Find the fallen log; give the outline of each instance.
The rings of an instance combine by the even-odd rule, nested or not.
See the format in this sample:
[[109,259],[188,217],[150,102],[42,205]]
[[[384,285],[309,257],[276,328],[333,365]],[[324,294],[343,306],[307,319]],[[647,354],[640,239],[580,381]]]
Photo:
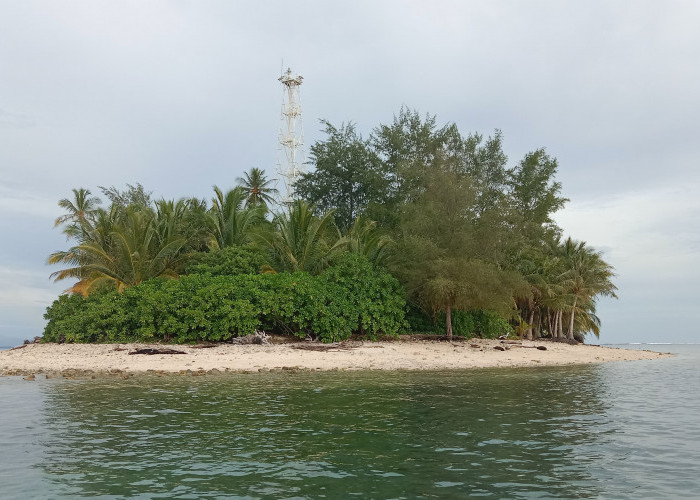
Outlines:
[[182,354],[186,354],[185,352],[172,349],[165,349],[145,348],[137,349],[128,353],[130,355],[142,354],[149,355],[163,354],[166,355]]
[[27,344],[24,344],[19,346],[13,347],[10,349],[8,350],[16,350],[25,348]]
[[528,348],[532,348],[545,351],[548,349],[544,346],[529,346],[519,345],[515,347]]

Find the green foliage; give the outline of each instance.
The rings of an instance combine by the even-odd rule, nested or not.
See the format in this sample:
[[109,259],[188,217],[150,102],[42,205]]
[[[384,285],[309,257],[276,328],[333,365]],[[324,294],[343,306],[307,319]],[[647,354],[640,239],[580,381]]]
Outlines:
[[213,276],[247,274],[258,274],[264,266],[268,264],[263,254],[248,247],[234,246],[230,246],[219,250],[215,250],[208,252],[199,252],[190,256],[185,267],[184,274],[208,274]]
[[109,199],[112,204],[125,208],[130,205],[137,205],[143,207],[150,207],[152,203],[152,192],[146,191],[140,183],[136,183],[136,185],[127,184],[127,190],[121,190],[113,186],[108,187],[98,186],[105,196]]
[[[326,137],[311,146],[311,162],[316,168],[295,183],[297,199],[280,207],[269,221],[267,204],[274,202],[275,189],[262,170],[253,168],[238,180],[239,186],[225,193],[216,186],[210,209],[204,200],[154,201],[139,183],[126,189],[100,188],[112,205],[104,209],[88,189],[74,189],[73,198],[58,202],[65,213],[55,221],[73,245],[49,256],[49,263],[68,265],[51,276],[57,279],[75,278],[71,293],[98,294],[90,303],[92,324],[83,329],[97,339],[117,334],[103,324],[112,305],[100,302],[104,289],[124,290],[158,278],[176,278],[185,273],[237,279],[219,285],[200,301],[203,308],[218,294],[226,295],[234,310],[199,313],[189,299],[172,298],[183,308],[156,319],[157,306],[119,331],[183,339],[190,335],[235,335],[256,325],[302,334],[311,333],[325,339],[346,337],[348,330],[374,337],[380,331],[393,330],[395,318],[384,325],[369,319],[393,314],[394,304],[374,288],[355,288],[365,283],[351,272],[370,272],[360,261],[343,260],[346,252],[390,268],[404,288],[409,300],[428,313],[429,325],[409,314],[414,329],[441,329],[434,322],[443,322],[448,335],[502,335],[508,330],[503,318],[520,317],[522,335],[527,338],[549,335],[558,337],[600,333],[595,301],[602,295],[616,297],[613,268],[585,243],[563,238],[552,217],[566,202],[556,178],[558,162],[540,147],[509,168],[500,130],[487,137],[474,133],[463,136],[453,122],[439,128],[436,118],[403,107],[390,124],[381,124],[364,140],[352,123],[336,127],[322,120]],[[141,311],[152,298],[157,305],[184,284],[143,285],[144,303],[129,306]],[[229,289],[245,282],[260,294],[243,299]],[[330,276],[361,298],[351,307]],[[301,294],[298,298],[265,288],[272,282]],[[261,271],[284,273],[278,278],[243,278]],[[320,282],[301,277],[290,280],[290,272],[324,277]],[[185,321],[185,326],[172,323],[169,334],[163,329],[169,318]],[[302,301],[312,296],[327,298],[313,307]],[[385,312],[370,305],[384,300],[390,301]],[[211,318],[220,317],[216,330],[207,326]],[[79,303],[57,302],[57,311]],[[130,292],[113,300],[115,304],[132,296]],[[337,328],[336,334],[319,334]]]
[[408,326],[404,321],[405,305],[404,292],[398,281],[387,272],[377,267],[366,258],[356,254],[345,254],[340,260],[326,270],[321,276],[340,291],[349,308],[342,312],[350,324],[359,325],[357,332],[375,341],[380,333],[392,335]]
[[225,193],[218,187],[214,186],[215,195],[212,200],[211,216],[214,222],[214,231],[213,246],[220,248],[231,246],[248,244],[252,240],[255,229],[264,224],[267,207],[261,203],[254,203],[246,206],[248,198],[245,188],[239,186]]
[[489,311],[480,310],[478,311],[469,311],[474,325],[474,331],[476,335],[482,338],[491,339],[497,338],[502,335],[510,335],[513,333],[513,329],[508,320],[497,313]]
[[342,231],[346,231],[357,217],[362,214],[370,203],[381,203],[386,195],[387,182],[379,168],[379,158],[373,153],[368,144],[356,131],[353,124],[342,124],[338,129],[326,121],[322,121],[327,138],[311,145],[311,162],[315,167],[314,171],[303,175],[295,184],[295,194],[324,212],[334,210],[334,220]]
[[266,251],[272,264],[272,268],[278,272],[291,272],[302,271],[318,274],[329,265],[332,258],[340,250],[344,243],[341,239],[338,231],[333,222],[331,211],[319,217],[315,213],[316,207],[301,200],[296,200],[291,203],[286,211],[276,215],[273,221],[274,231],[270,232],[259,232],[256,236],[257,244]]
[[[482,338],[494,339],[502,335],[509,335],[514,332],[507,319],[495,312],[480,310],[452,311],[452,329],[455,336],[470,338],[474,336]],[[445,335],[445,324],[446,316],[444,312],[437,314],[434,319],[414,306],[409,308],[406,318],[411,331],[418,333],[427,333],[439,335]]]
[[163,341],[179,343],[202,341],[222,341],[251,333],[262,327],[271,332],[317,337],[324,342],[341,341],[355,333],[375,340],[380,334],[395,335],[404,327],[404,301],[399,284],[396,280],[361,257],[350,255],[319,277],[304,272],[269,274],[210,275],[198,274],[183,276],[177,280],[150,280],[124,290],[121,294],[115,291],[95,293],[85,297],[77,295],[59,297],[47,310],[45,317],[48,321],[44,334],[44,341],[89,342]]
[[245,206],[249,207],[257,205],[266,205],[274,203],[274,197],[278,195],[278,190],[272,187],[273,180],[267,178],[264,170],[257,168],[253,168],[248,172],[244,173],[244,177],[236,179],[245,194]]

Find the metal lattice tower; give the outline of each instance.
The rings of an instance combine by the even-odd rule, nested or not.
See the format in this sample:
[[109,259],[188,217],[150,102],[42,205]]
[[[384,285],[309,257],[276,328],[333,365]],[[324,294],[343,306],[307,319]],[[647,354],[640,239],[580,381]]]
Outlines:
[[303,132],[301,118],[302,113],[300,95],[300,89],[303,79],[302,75],[295,75],[289,69],[278,79],[284,86],[281,118],[283,122],[283,127],[280,133],[279,140],[286,158],[278,164],[278,173],[282,178],[285,185],[285,191],[283,202],[291,202],[294,188],[294,183],[303,171],[304,160],[303,155]]

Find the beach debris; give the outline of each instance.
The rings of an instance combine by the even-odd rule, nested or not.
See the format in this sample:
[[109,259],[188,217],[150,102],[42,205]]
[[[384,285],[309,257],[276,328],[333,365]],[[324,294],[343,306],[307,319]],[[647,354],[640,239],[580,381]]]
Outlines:
[[180,351],[172,349],[167,349],[145,348],[140,348],[142,349],[137,349],[128,353],[130,355],[142,354],[147,355],[154,355],[161,354],[166,355],[183,354],[187,354],[183,351]]
[[494,346],[495,351],[496,350],[503,351],[509,350],[511,348],[508,346],[507,346],[498,345]]
[[343,341],[338,343],[324,344],[309,344],[307,343],[294,345],[292,348],[296,349],[316,351],[347,350],[352,349],[360,346],[358,345],[352,345]]
[[31,344],[35,344],[40,343],[41,339],[41,337],[39,336],[35,336],[33,340],[29,340],[25,339],[23,343],[24,345]]
[[24,345],[17,346],[10,349],[8,350],[16,350],[25,348],[27,344],[22,344]]
[[213,348],[218,346],[219,345],[215,343],[211,343],[209,344],[202,344],[194,345],[190,346],[190,348],[195,349],[200,349]]
[[545,351],[547,350],[546,346],[539,345],[537,346],[528,346],[520,345],[516,347],[527,348],[531,348],[540,350]]
[[470,344],[470,347],[475,348],[479,348],[482,347],[478,344]]
[[268,335],[263,331],[256,331],[252,334],[241,337],[233,338],[230,343],[237,344],[265,344],[269,343]]
[[114,348],[113,347],[112,351],[125,351],[128,349],[118,346]]

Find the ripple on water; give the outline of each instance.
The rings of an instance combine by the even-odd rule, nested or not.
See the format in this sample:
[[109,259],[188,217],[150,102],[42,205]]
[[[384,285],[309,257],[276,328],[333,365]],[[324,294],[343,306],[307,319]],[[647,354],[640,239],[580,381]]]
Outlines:
[[697,355],[692,363],[682,356],[662,363],[621,363],[596,366],[437,373],[266,374],[220,378],[136,378],[125,380],[41,381],[30,383],[12,377],[0,379],[3,418],[0,422],[0,490],[6,498],[25,498],[29,483],[37,497],[186,498],[344,497],[409,498],[441,497],[586,498],[689,497],[699,490],[700,436],[697,421],[700,403]]

